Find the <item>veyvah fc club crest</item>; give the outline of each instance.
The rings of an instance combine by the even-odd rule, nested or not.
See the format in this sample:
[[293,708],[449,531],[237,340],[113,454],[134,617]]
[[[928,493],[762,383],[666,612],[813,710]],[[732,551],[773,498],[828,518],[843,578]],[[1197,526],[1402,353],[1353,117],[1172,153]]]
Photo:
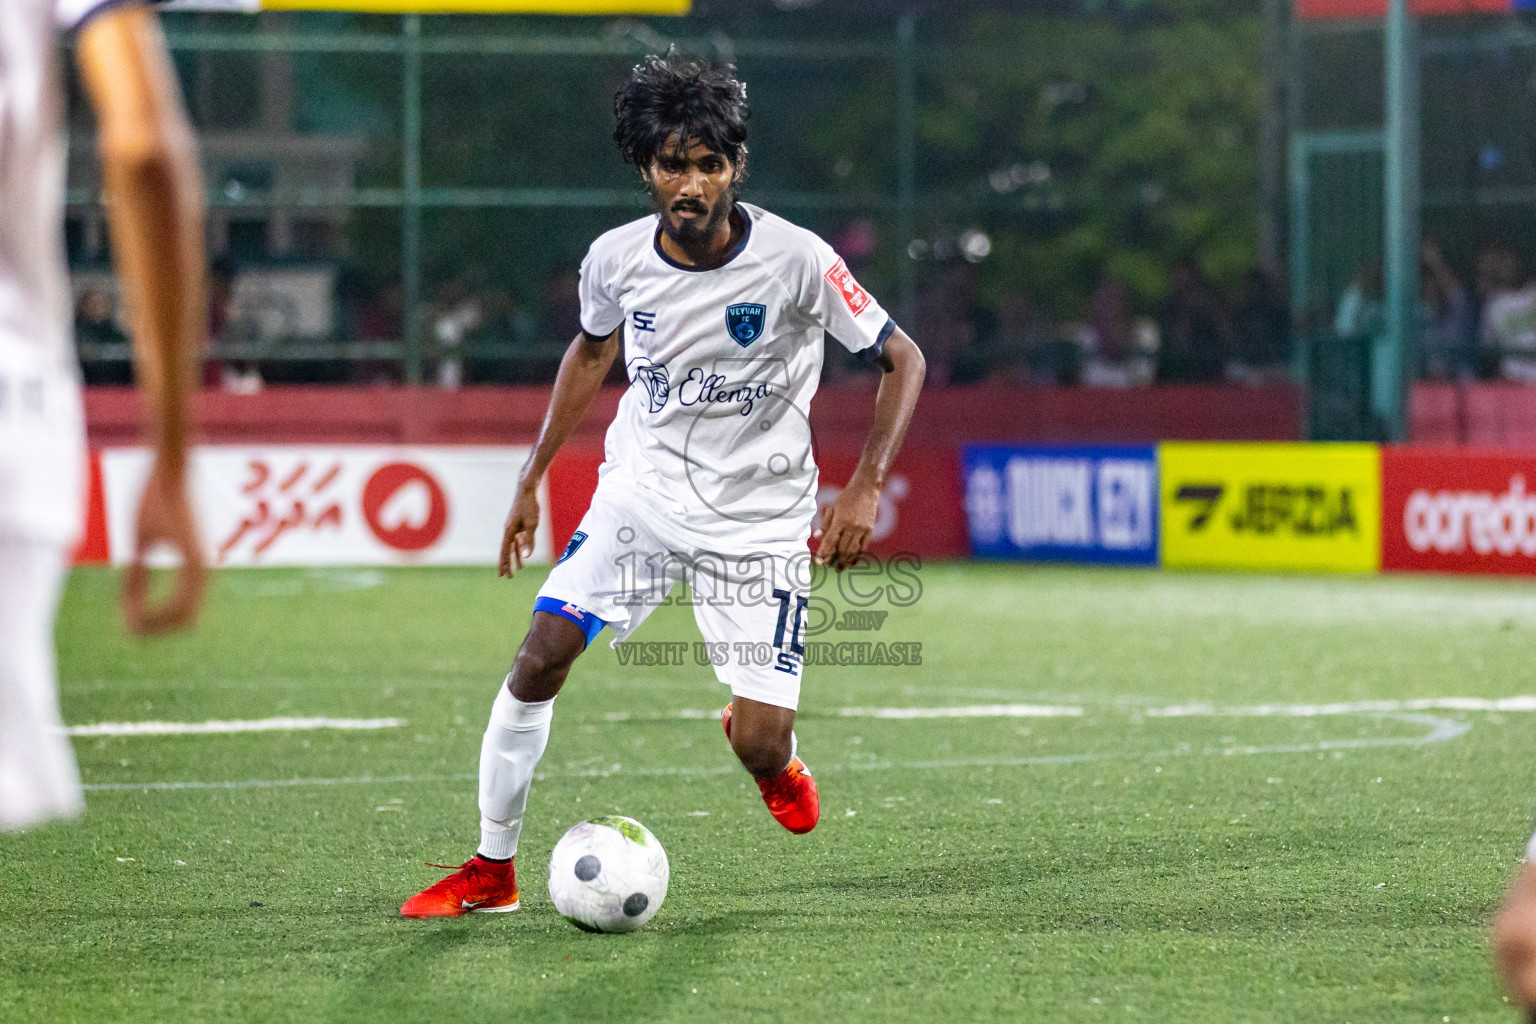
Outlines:
[[742,303],[728,306],[726,313],[727,330],[731,337],[742,347],[746,347],[762,335],[765,326],[766,308],[763,304],[751,303]]

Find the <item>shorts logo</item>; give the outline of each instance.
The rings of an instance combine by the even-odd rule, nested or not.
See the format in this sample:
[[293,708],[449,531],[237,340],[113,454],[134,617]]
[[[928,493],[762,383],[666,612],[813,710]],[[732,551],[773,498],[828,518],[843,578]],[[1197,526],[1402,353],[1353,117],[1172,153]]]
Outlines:
[[574,617],[579,620],[584,620],[586,613],[581,609],[571,603],[567,603],[563,605],[561,610]]
[[632,376],[632,383],[643,388],[647,397],[649,411],[654,414],[662,411],[670,392],[669,376],[664,364],[654,363],[644,356],[637,356],[628,363]]
[[588,535],[581,531],[576,531],[569,540],[560,557],[557,561],[557,564],[562,563],[573,555],[585,541]]
[[833,266],[825,275],[826,280],[838,289],[849,310],[856,316],[862,313],[873,301],[869,295],[858,283],[847,268],[843,260],[839,258]]
[[754,303],[741,303],[728,306],[726,313],[726,322],[728,333],[741,347],[746,347],[759,338],[764,330],[766,310],[765,305]]

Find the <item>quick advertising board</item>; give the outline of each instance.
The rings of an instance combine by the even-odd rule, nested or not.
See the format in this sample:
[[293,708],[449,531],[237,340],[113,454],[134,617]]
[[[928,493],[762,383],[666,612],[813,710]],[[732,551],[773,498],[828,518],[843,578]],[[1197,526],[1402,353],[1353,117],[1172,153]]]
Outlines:
[[1536,455],[1444,449],[1386,448],[1383,453],[1382,568],[1392,570],[1536,575]]
[[1372,572],[1380,567],[1381,488],[1379,447],[1371,444],[1203,443],[1168,443],[1160,446],[1163,564],[1169,567],[1311,571]]
[[[503,525],[513,497],[517,475],[529,449],[509,446],[378,446],[296,445],[288,446],[213,446],[198,448],[192,457],[192,493],[210,566],[281,566],[471,564],[494,565],[498,558]],[[111,561],[120,565],[130,559],[137,503],[150,467],[150,452],[139,448],[104,450],[101,459],[106,528]],[[541,490],[541,520],[532,561],[550,561],[548,497]]]
[[1158,564],[1158,496],[1156,448],[1149,446],[1132,447],[999,445],[966,447],[963,454],[964,501],[972,553],[977,557],[1147,565]]

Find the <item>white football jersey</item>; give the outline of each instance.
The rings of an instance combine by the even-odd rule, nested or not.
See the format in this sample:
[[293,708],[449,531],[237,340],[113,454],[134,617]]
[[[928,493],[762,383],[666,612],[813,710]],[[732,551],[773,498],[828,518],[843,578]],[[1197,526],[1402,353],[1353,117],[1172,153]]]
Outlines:
[[607,232],[595,240],[581,266],[581,323],[587,335],[604,338],[622,325],[629,385],[607,434],[601,478],[634,498],[658,529],[684,546],[734,553],[806,541],[815,509],[817,478],[808,413],[822,371],[824,336],[829,333],[851,351],[879,354],[894,325],[882,307],[859,286],[835,252],[815,234],[752,205],[737,204],[747,228],[727,263],[712,270],[694,270],[670,260],[659,247],[659,217],[654,214]]
[[77,26],[85,17],[115,0],[0,0],[0,530],[55,540],[68,539],[78,528],[80,467],[83,459],[82,429],[72,347],[71,305],[63,238],[66,145],[57,33]]

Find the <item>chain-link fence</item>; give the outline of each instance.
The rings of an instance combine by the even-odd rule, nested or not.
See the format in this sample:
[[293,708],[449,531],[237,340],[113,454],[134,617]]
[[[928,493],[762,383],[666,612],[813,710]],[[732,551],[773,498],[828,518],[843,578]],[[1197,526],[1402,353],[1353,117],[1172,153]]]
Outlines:
[[[1484,379],[1531,380],[1536,374],[1536,211],[1536,34],[1521,14],[1420,17],[1417,30],[1419,214],[1423,242],[1419,255],[1417,309],[1404,358],[1411,379],[1462,382]],[[1382,23],[1368,20],[1297,20],[1293,26],[1291,60],[1292,302],[1304,342],[1296,347],[1299,368],[1312,387],[1314,412],[1325,409],[1322,436],[1381,437],[1386,427],[1368,409],[1350,424],[1339,410],[1361,409],[1359,390],[1383,390],[1381,367],[1387,364],[1383,323],[1384,75]]]
[[[647,20],[383,16],[331,14],[165,15],[167,34],[201,143],[210,197],[212,374],[238,387],[258,370],[267,381],[460,382],[547,380],[576,325],[575,268],[593,236],[647,210],[646,196],[611,144],[613,91],[639,57],[669,48],[736,63],[752,104],[748,199],[821,233],[930,351],[940,380],[1077,380],[1097,359],[1130,382],[1153,379],[1164,312],[1182,261],[1235,307],[1254,259],[1257,104],[1256,21],[1235,2],[1202,18],[1171,21],[1157,11],[946,15],[870,11],[842,18],[779,12]],[[89,381],[119,381],[129,372],[111,277],[88,110],[75,102],[68,238],[77,291],[77,327]]]

